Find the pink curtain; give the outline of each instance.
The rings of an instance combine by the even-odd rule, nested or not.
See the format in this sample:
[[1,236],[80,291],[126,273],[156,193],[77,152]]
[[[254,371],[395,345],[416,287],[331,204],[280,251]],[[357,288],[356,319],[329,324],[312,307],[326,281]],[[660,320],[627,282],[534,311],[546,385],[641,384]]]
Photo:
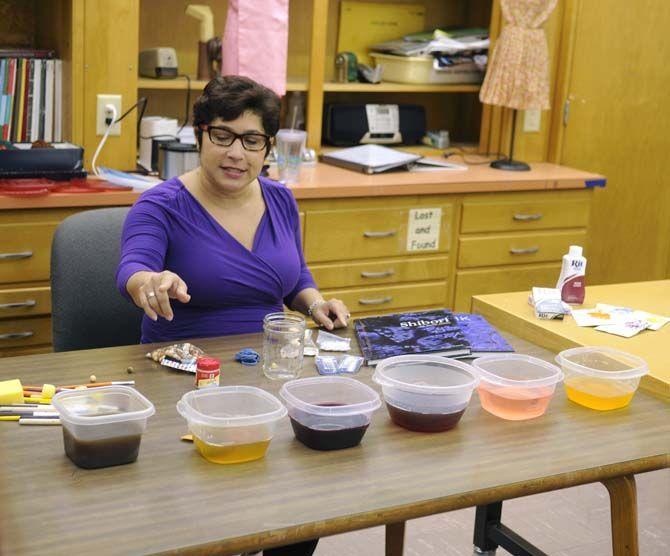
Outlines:
[[519,109],[549,109],[549,60],[546,38],[541,25],[546,21],[556,5],[557,0],[501,0],[502,13],[506,23],[495,46],[480,93],[480,99],[483,103]]
[[229,0],[229,4],[222,44],[222,75],[244,75],[274,90],[278,95],[283,96],[286,91],[288,32],[288,0]]

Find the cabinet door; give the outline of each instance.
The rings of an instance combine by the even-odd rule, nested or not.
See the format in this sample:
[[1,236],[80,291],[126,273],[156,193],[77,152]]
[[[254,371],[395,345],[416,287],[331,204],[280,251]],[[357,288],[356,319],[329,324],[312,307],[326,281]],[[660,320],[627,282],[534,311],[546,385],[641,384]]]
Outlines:
[[40,287],[36,288],[27,288],[0,290],[0,319],[11,317],[17,317],[47,314],[51,313],[51,293],[49,287]]
[[33,318],[0,321],[0,351],[4,348],[45,344],[50,344],[52,340],[51,319],[48,317],[35,317]]
[[555,228],[587,227],[590,208],[590,203],[588,194],[584,192],[578,192],[563,200],[553,200],[535,197],[531,194],[526,194],[515,199],[504,201],[464,201],[463,206],[461,233],[537,230]]
[[52,237],[58,223],[49,222],[47,223],[40,223],[10,224],[0,225],[0,283],[9,283],[14,282],[48,280],[50,273],[50,254]]
[[416,257],[401,259],[378,259],[359,262],[337,263],[325,263],[312,265],[310,269],[315,280],[320,289],[356,286],[364,286],[391,283],[425,281],[429,280],[446,279],[448,272],[448,256],[438,257]]
[[414,284],[335,290],[328,290],[323,292],[325,298],[333,297],[341,299],[353,314],[381,312],[393,309],[410,309],[428,306],[445,306],[447,289],[445,281]]
[[[387,257],[411,254],[418,255],[449,251],[451,230],[452,210],[450,205],[442,205],[439,220],[439,229],[435,230],[435,213],[427,215],[427,221],[432,222],[428,237],[435,237],[433,242],[428,241],[408,246],[408,230],[412,224],[410,209],[430,209],[422,206],[381,209],[367,209],[316,211],[306,213],[305,246],[305,258],[309,262]],[[434,236],[429,234],[436,231]]]
[[458,312],[469,312],[471,308],[471,301],[473,295],[521,291],[529,292],[533,286],[542,287],[555,287],[560,271],[561,264],[550,264],[546,265],[509,267],[502,269],[498,268],[467,271],[469,270],[459,271],[456,276],[456,282],[454,306],[454,310]]
[[521,233],[487,236],[463,237],[459,240],[460,245],[458,263],[460,268],[539,262],[559,261],[568,249],[569,245],[584,245],[586,238],[586,230],[574,230],[570,231],[531,233]]

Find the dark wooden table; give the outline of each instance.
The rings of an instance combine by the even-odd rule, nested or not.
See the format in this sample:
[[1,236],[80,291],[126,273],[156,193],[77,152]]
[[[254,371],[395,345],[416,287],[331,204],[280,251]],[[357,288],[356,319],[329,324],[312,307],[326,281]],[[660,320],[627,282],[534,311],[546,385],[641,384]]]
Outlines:
[[[412,433],[392,424],[384,407],[377,411],[360,447],[334,452],[312,451],[295,440],[288,419],[283,419],[264,459],[239,465],[213,465],[202,458],[191,444],[178,440],[187,430],[174,405],[192,386],[193,376],[166,369],[145,358],[146,346],[126,347],[2,359],[0,379],[21,378],[24,383],[85,383],[92,372],[101,380],[136,380],[136,387],[156,405],[156,415],[150,418],[137,463],[98,470],[80,470],[64,456],[61,427],[25,427],[12,422],[0,422],[0,548],[3,555],[164,554],[196,555],[228,554],[387,524],[387,552],[401,553],[404,520],[602,480],[611,493],[614,555],[637,554],[636,504],[634,474],[669,467],[670,421],[667,404],[640,392],[628,408],[603,414],[570,403],[559,387],[546,416],[526,422],[503,421],[482,410],[476,393],[460,424],[452,431],[434,434]],[[210,354],[222,358],[222,384],[252,384],[276,393],[282,384],[264,379],[260,367],[241,367],[232,357],[242,347],[260,348],[260,336],[252,335],[197,341]],[[515,349],[551,360],[552,354],[511,336]],[[357,378],[379,389],[370,381],[371,369],[363,368]],[[314,374],[312,359],[306,358],[306,375]],[[136,373],[125,373],[130,364]]]

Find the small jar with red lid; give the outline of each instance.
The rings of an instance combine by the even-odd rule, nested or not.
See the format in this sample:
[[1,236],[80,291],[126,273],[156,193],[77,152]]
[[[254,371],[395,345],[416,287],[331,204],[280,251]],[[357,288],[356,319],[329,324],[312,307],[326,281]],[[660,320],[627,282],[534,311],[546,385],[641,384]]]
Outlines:
[[217,358],[206,356],[204,356],[197,359],[197,363],[195,383],[195,387],[199,389],[200,388],[212,386],[219,386],[220,372],[220,362]]

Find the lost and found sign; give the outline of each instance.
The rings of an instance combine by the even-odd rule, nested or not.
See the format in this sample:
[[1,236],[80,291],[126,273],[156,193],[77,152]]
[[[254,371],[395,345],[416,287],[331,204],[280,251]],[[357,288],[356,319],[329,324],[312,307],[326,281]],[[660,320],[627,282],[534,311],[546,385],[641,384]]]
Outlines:
[[439,241],[442,212],[442,208],[422,208],[418,209],[410,209],[408,219],[407,246],[407,251],[436,251],[439,247]]

